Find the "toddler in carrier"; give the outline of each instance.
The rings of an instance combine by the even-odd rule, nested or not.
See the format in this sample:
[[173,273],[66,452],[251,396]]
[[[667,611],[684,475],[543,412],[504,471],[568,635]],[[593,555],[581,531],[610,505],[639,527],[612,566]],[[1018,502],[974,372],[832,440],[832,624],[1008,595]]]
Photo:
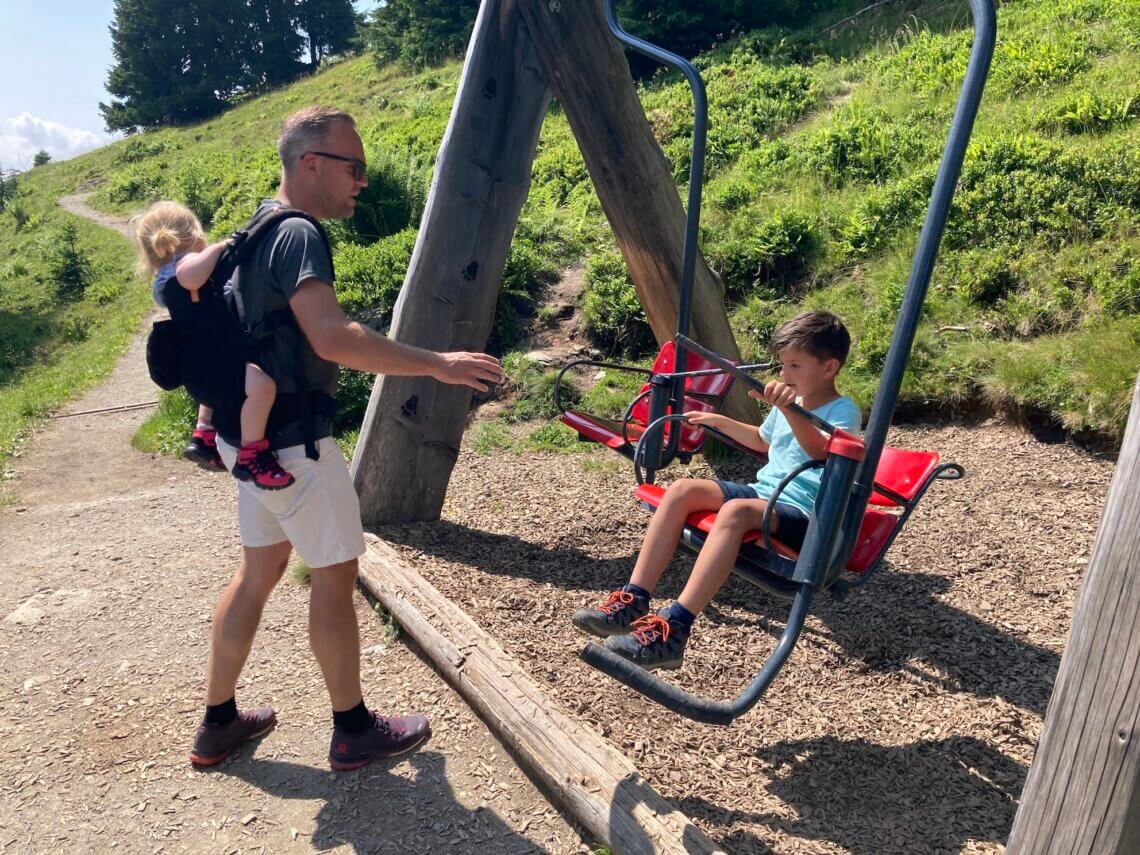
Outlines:
[[[276,396],[276,382],[254,359],[256,355],[247,337],[240,330],[222,291],[223,284],[210,279],[228,241],[208,245],[200,223],[192,211],[175,202],[159,201],[136,220],[136,239],[140,252],[140,264],[155,276],[152,289],[156,304],[167,309],[178,333],[186,390],[206,408],[227,407],[230,412],[240,408],[241,446],[231,474],[264,490],[282,490],[295,482],[292,474],[282,469],[266,438],[267,421]],[[202,432],[202,412],[195,436]]]

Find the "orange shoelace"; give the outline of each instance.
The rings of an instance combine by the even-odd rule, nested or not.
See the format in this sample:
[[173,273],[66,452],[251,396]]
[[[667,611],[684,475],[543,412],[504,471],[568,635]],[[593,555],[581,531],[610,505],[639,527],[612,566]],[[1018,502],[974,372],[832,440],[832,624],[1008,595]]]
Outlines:
[[632,605],[634,601],[634,595],[625,591],[619,590],[611,593],[608,598],[597,608],[608,616],[622,606]]
[[643,646],[648,646],[659,639],[663,642],[667,642],[671,633],[671,626],[668,620],[657,614],[649,614],[635,620],[631,626],[631,634],[638,643]]

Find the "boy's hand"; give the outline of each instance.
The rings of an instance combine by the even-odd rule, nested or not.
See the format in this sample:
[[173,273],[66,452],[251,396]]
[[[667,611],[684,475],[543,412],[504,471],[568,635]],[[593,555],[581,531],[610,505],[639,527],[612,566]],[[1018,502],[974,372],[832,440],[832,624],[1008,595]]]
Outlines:
[[774,407],[781,410],[796,402],[796,394],[793,388],[777,380],[771,380],[766,384],[763,396],[757,394],[753,396],[761,398]]
[[690,411],[684,413],[685,418],[692,424],[703,424],[714,425],[722,421],[724,417],[716,413],[698,410]]

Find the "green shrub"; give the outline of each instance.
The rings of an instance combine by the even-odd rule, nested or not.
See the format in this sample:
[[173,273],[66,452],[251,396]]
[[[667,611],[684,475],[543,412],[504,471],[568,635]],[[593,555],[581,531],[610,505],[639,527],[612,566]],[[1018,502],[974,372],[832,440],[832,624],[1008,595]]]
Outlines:
[[423,165],[409,152],[401,154],[385,151],[381,154],[370,153],[367,172],[368,186],[362,189],[358,197],[352,223],[354,236],[362,242],[369,243],[418,225],[427,195],[429,174]]
[[582,323],[590,339],[607,352],[640,353],[654,345],[655,341],[622,258],[617,252],[606,252],[589,257],[585,270],[586,287],[582,304]]
[[[560,415],[553,402],[554,381],[558,372],[526,358],[522,353],[514,352],[506,355],[503,360],[503,368],[507,391],[515,394],[515,405],[503,414],[505,421],[527,421],[540,418],[548,419]],[[574,386],[568,384],[563,386],[561,398],[564,406],[572,406],[577,403],[580,394]]]
[[801,211],[792,209],[782,211],[758,223],[747,211],[733,219],[732,226],[708,246],[709,261],[723,275],[730,294],[736,296],[746,294],[758,287],[784,292],[804,274],[821,247],[822,239],[818,225],[810,216]]
[[194,213],[205,229],[209,229],[221,204],[217,178],[207,173],[204,164],[197,162],[190,162],[181,167],[176,173],[171,183],[170,189],[175,199],[181,202]]
[[819,176],[831,186],[839,188],[853,181],[881,182],[905,171],[916,158],[930,153],[928,144],[929,134],[924,122],[916,122],[913,116],[901,121],[894,121],[881,111],[858,104],[854,104],[839,111],[828,124],[805,142],[805,166],[808,171]]
[[340,246],[335,254],[336,276],[335,288],[340,304],[346,315],[382,329],[390,322],[392,310],[406,274],[416,239],[416,230],[407,229],[368,245],[347,243]]
[[122,204],[138,201],[149,202],[160,198],[164,193],[165,181],[168,165],[165,161],[149,160],[135,163],[123,170],[112,174],[105,191],[107,199],[113,204]]
[[1081,91],[1069,95],[1055,102],[1037,122],[1036,127],[1048,130],[1060,130],[1071,134],[1090,133],[1104,133],[1140,117],[1140,92],[1120,94],[1114,93],[1110,94],[1094,91]]
[[560,453],[567,453],[592,450],[587,443],[580,442],[578,433],[562,423],[557,421],[551,421],[537,428],[526,437],[523,443],[523,447],[530,450]]
[[361,427],[376,375],[350,369],[342,368],[339,374],[337,389],[335,395],[338,405],[334,428],[338,434],[351,430],[357,430]]

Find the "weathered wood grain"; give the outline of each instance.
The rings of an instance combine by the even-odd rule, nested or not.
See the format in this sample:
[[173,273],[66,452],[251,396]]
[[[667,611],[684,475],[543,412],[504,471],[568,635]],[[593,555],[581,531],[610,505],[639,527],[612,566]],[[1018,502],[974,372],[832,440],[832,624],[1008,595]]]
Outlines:
[[1044,728],[1010,836],[1007,853],[1083,853],[1131,855],[1140,852],[1140,628],[1140,382],[1138,378],[1123,445],[1084,582],[1076,606],[1072,628],[1051,699]]

